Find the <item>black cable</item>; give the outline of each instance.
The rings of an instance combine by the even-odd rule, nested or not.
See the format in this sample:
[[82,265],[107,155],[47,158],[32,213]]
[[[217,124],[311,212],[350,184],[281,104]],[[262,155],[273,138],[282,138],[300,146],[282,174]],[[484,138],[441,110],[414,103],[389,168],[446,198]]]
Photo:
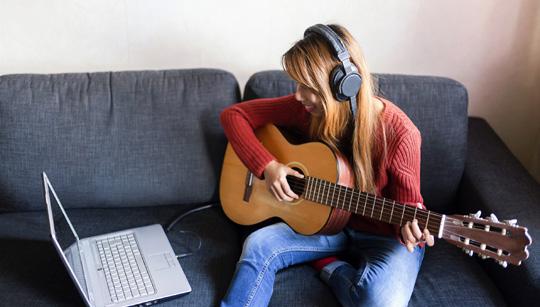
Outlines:
[[[211,203],[202,205],[191,209],[183,213],[178,216],[164,228],[166,233],[170,232],[173,227],[180,221],[187,216],[193,213],[208,209],[215,207],[217,207],[218,203],[213,202]],[[191,255],[200,250],[200,249],[202,245],[202,239],[195,232],[189,231],[181,230],[178,232],[183,233],[188,233],[188,232],[193,234],[198,238],[199,242],[197,249],[187,253],[184,253],[176,255],[177,259],[178,259]]]
[[189,215],[196,212],[207,209],[217,206],[217,203],[213,202],[212,203],[203,205],[195,208],[193,208],[181,214],[177,217],[171,222],[169,224],[165,229],[166,232],[169,232],[180,220]]
[[202,245],[202,240],[198,234],[192,231],[188,231],[180,230],[178,232],[186,234],[186,233],[190,233],[194,235],[198,240],[198,246],[197,248],[186,253],[177,254],[175,255],[177,259],[192,255],[200,250],[200,249]]

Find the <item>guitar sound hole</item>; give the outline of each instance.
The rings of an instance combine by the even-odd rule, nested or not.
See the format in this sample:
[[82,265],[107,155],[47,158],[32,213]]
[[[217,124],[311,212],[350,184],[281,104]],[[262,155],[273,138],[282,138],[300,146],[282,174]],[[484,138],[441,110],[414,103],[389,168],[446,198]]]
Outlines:
[[[288,174],[287,179],[289,185],[294,193],[298,195],[302,195],[304,193],[305,181],[304,179],[289,175]],[[304,172],[300,169],[296,167],[291,168],[303,175],[304,175]]]
[[292,169],[302,174],[303,176],[304,174],[303,170],[297,167],[292,167]]

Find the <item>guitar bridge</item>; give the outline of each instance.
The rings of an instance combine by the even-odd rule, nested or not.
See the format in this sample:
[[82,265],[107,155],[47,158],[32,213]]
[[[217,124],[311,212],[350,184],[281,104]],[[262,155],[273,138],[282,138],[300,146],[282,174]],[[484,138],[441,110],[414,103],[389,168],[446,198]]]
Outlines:
[[248,203],[252,192],[253,182],[253,173],[248,170],[247,173],[245,183],[245,187],[244,191],[243,200]]

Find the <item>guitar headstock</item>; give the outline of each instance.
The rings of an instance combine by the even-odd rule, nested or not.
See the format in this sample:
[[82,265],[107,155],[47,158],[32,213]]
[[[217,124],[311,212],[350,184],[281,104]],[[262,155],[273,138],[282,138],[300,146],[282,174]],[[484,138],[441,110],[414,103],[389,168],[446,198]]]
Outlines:
[[529,253],[527,248],[532,242],[526,228],[517,225],[515,220],[506,220],[501,223],[493,213],[487,218],[480,218],[481,213],[479,210],[476,214],[464,215],[455,215],[447,216],[444,222],[442,238],[452,244],[462,248],[465,252],[471,256],[475,253],[484,259],[488,258],[492,258],[505,268],[508,263],[516,265],[520,265],[522,261],[528,258]]

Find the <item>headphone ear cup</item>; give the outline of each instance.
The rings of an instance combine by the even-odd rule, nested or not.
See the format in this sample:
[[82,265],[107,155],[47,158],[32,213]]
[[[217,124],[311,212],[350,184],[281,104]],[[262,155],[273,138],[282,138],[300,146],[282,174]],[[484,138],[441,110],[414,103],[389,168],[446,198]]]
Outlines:
[[348,97],[343,94],[341,90],[341,83],[345,74],[344,70],[342,65],[337,65],[332,71],[330,75],[330,85],[335,98],[339,101],[346,101]]
[[340,93],[346,97],[352,97],[357,95],[359,91],[361,86],[362,80],[361,76],[357,73],[356,72],[352,72],[342,78],[340,82]]

